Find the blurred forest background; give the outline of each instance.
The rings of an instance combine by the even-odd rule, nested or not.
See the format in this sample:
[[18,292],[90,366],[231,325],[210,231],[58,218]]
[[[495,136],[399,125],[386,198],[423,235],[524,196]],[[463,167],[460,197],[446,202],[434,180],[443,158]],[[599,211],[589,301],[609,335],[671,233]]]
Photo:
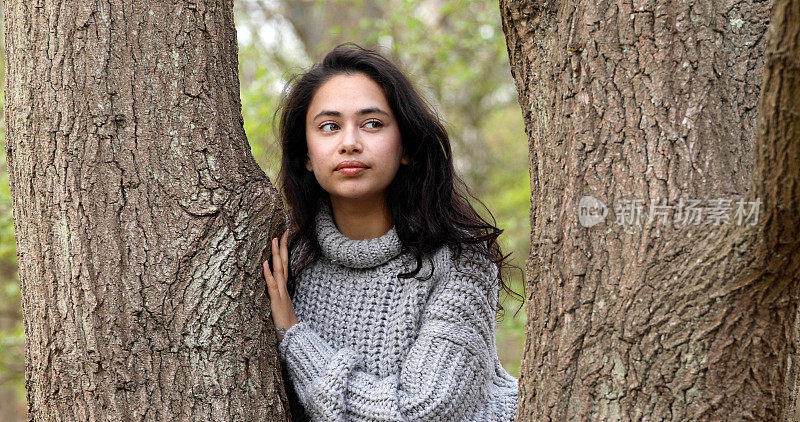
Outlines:
[[[529,207],[530,191],[527,139],[511,73],[496,0],[283,0],[235,0],[234,7],[239,49],[239,73],[244,127],[255,158],[274,184],[279,167],[280,149],[275,140],[273,113],[285,83],[293,73],[301,72],[339,43],[351,41],[369,48],[377,48],[401,65],[423,95],[436,107],[450,134],[457,170],[476,196],[487,206],[504,232],[499,238],[504,254],[511,253],[512,262],[524,271],[530,245]],[[24,359],[24,338],[11,204],[6,163],[4,122],[0,120],[0,142],[3,148],[0,157],[0,422],[25,420]],[[525,313],[517,296],[501,294],[505,312],[497,338],[498,351],[503,365],[513,376],[518,377],[524,338]],[[514,291],[523,294],[524,273],[513,269],[503,274]],[[0,43],[1,65],[0,78],[5,76],[4,43]],[[491,218],[476,201],[476,209],[492,222]],[[4,89],[0,94],[0,104],[5,105]]]

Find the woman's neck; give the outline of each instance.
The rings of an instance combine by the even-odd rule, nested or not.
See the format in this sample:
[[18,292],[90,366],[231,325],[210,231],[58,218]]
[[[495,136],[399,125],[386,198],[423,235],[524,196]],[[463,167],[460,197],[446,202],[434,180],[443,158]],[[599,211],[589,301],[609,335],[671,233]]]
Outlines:
[[380,237],[387,233],[394,225],[391,213],[386,201],[340,200],[332,200],[332,215],[337,229],[344,235],[353,240],[357,240],[372,239]]

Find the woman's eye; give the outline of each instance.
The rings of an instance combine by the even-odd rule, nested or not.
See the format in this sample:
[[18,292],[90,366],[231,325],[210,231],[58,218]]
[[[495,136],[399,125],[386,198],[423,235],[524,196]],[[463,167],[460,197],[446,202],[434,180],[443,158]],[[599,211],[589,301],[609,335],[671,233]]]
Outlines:
[[370,124],[376,124],[377,126],[372,128],[377,128],[383,126],[382,122],[381,122],[377,120],[371,120],[366,123],[367,125]]
[[323,128],[329,125],[333,125],[336,126],[336,124],[331,122],[327,122],[329,123],[325,123],[318,128],[324,131],[328,131],[323,129]]

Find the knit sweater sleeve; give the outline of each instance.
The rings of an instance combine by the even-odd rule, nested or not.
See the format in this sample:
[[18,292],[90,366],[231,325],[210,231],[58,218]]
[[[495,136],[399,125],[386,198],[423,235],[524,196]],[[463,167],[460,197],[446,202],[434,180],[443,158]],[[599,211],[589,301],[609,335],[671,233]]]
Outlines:
[[[433,421],[467,420],[486,398],[493,370],[494,336],[494,312],[487,298],[487,285],[492,287],[494,263],[490,263],[477,273],[461,272],[451,265],[441,282],[434,289],[423,313],[419,333],[403,362],[398,374],[380,378],[364,371],[363,358],[350,348],[335,349],[323,339],[304,321],[295,324],[286,332],[279,346],[279,356],[286,366],[302,404],[315,421]],[[497,286],[494,285],[491,297],[497,298]]]

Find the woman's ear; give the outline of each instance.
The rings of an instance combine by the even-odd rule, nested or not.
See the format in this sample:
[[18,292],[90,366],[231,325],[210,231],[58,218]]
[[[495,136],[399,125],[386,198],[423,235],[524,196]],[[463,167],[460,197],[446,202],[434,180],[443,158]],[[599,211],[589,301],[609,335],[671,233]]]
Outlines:
[[401,160],[401,164],[409,165],[410,161],[408,157],[407,154],[403,154]]
[[313,172],[313,167],[310,159],[307,155],[306,164],[306,169],[311,172]]

